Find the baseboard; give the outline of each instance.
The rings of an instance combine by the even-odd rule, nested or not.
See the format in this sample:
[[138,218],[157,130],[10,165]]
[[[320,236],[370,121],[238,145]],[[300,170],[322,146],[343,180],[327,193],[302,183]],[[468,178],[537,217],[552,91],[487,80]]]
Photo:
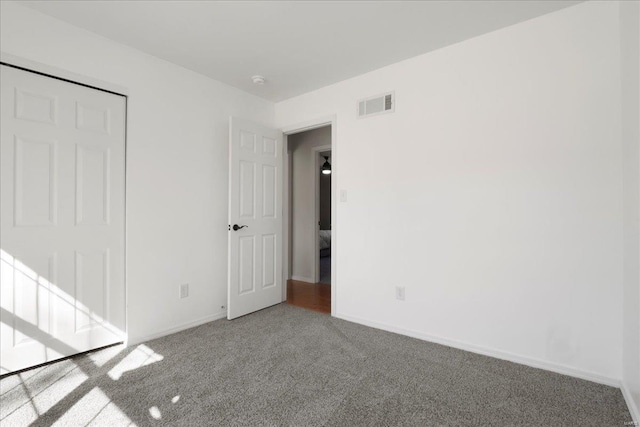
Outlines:
[[193,321],[187,322],[165,330],[141,337],[135,338],[131,340],[127,341],[126,345],[129,346],[138,344],[175,333],[198,326],[213,321],[225,318],[227,314],[226,310],[207,316],[203,317]]
[[300,281],[309,283],[313,284],[316,283],[313,279],[305,277],[292,275],[291,278],[291,280]]
[[621,390],[624,398],[634,421],[636,426],[640,426],[640,410],[633,399],[630,391],[623,381],[621,385]]
[[511,353],[454,340],[423,333],[418,331],[401,328],[361,318],[356,316],[346,315],[338,313],[335,317],[348,321],[383,330],[455,348],[520,364],[582,379],[614,387],[621,387],[619,379],[604,376],[594,373],[573,368],[560,364],[522,356]]

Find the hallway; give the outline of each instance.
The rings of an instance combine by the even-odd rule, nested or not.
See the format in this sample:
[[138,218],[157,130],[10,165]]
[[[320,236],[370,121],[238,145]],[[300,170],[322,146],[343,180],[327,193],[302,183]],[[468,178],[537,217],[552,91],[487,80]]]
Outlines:
[[319,283],[315,284],[299,281],[287,280],[287,304],[327,314],[331,314],[331,285]]

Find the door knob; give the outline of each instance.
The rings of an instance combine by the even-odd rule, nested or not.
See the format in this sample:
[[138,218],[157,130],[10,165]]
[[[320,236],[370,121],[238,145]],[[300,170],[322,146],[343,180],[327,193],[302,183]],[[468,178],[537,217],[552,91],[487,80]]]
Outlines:
[[232,228],[233,228],[234,231],[237,231],[243,228],[248,227],[247,225],[238,226],[237,224],[234,224]]

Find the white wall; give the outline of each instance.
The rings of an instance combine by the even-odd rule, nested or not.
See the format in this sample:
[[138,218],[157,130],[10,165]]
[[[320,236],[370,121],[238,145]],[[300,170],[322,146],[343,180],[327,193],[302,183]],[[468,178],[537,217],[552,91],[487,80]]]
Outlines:
[[[609,383],[617,383],[621,377],[622,343],[622,176],[620,132],[620,76],[618,3],[589,2],[485,35],[276,104],[276,124],[286,126],[337,113],[337,148],[333,154],[338,189],[348,191],[348,201],[338,204],[338,224],[332,224],[340,238],[337,259],[337,313],[344,318]],[[356,120],[357,99],[395,89],[396,113]],[[394,299],[395,285],[406,286],[406,302]]]
[[630,406],[635,413],[636,421],[640,423],[640,234],[639,230],[640,208],[640,95],[640,2],[622,2],[620,6],[622,98],[622,125],[624,196],[624,293],[623,374],[623,389]]
[[[228,145],[228,116],[235,115],[266,124],[273,122],[273,104],[195,73],[18,5],[2,1],[1,5],[0,48],[3,52],[125,87],[128,91],[127,176],[127,250],[128,324],[130,341],[136,341],[187,324],[213,318],[224,313],[222,306],[226,304],[227,268]],[[184,300],[177,297],[180,283],[190,283],[190,296]]]
[[331,126],[316,129],[288,136],[288,147],[292,161],[291,183],[292,187],[290,216],[291,220],[291,275],[293,279],[314,283],[314,264],[317,253],[315,249],[315,235],[316,231],[314,205],[315,192],[313,174],[320,173],[316,163],[312,161],[312,148],[325,145],[331,145]]

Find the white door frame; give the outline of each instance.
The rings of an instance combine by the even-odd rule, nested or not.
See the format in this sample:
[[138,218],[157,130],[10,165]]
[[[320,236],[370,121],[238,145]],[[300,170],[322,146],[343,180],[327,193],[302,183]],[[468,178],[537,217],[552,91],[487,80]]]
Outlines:
[[[331,316],[337,316],[337,288],[338,284],[337,263],[338,219],[337,215],[338,189],[338,181],[336,176],[338,161],[337,138],[337,116],[334,114],[283,127],[281,130],[284,135],[284,145],[283,149],[285,157],[284,190],[283,195],[283,277],[284,281],[282,301],[286,301],[286,281],[290,279],[289,252],[290,235],[288,226],[290,222],[289,214],[290,200],[289,196],[290,176],[289,163],[288,136],[294,134],[331,125],[331,131],[332,172],[331,195],[332,204],[331,213],[332,235],[331,289]],[[316,239],[316,250],[319,249]]]
[[312,252],[315,253],[312,271],[314,283],[318,283],[320,279],[319,264],[320,253],[319,244],[319,234],[320,208],[320,194],[319,187],[320,181],[319,156],[320,152],[330,151],[332,147],[331,145],[324,145],[311,148],[311,163],[313,166],[311,171],[312,175],[312,181],[314,198],[313,199],[314,225],[313,229],[314,235],[311,241],[313,245]]
[[129,342],[128,279],[128,249],[127,245],[128,223],[128,196],[127,192],[128,188],[127,182],[128,174],[128,121],[129,115],[128,110],[129,88],[106,81],[80,74],[61,68],[40,62],[31,60],[2,51],[0,51],[0,63],[10,66],[72,83],[123,96],[125,100],[124,161],[125,165],[124,170],[124,267],[125,271],[124,280],[124,294],[125,316],[124,345],[129,346]]

